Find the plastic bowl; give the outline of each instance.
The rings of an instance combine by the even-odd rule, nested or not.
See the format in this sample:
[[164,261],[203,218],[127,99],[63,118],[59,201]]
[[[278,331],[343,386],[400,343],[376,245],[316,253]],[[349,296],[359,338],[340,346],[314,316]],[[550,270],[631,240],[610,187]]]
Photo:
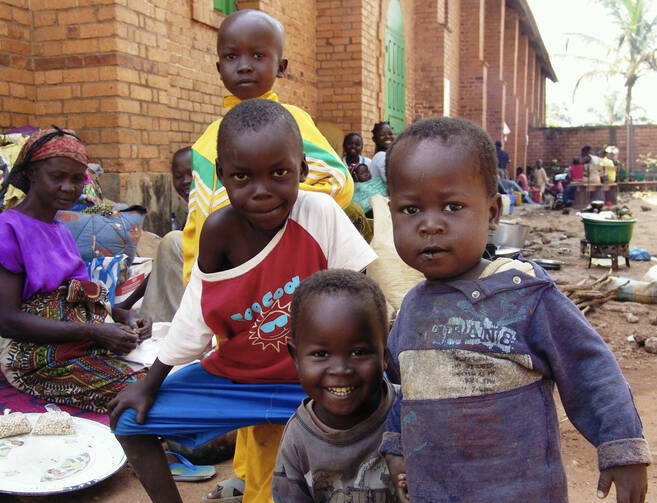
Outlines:
[[634,224],[637,219],[627,220],[594,220],[583,218],[582,220],[584,224],[586,240],[593,244],[625,244],[630,242]]

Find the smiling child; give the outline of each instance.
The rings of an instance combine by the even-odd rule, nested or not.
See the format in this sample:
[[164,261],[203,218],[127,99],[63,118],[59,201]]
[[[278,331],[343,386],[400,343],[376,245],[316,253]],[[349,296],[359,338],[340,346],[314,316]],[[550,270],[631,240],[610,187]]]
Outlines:
[[490,262],[482,258],[489,232],[497,227],[501,204],[496,188],[497,172],[496,152],[489,137],[478,125],[462,119],[436,118],[417,122],[402,132],[387,152],[388,182],[395,246],[402,260],[425,275],[426,279],[406,295],[387,343],[391,362],[401,377],[401,390],[391,412],[381,448],[394,479],[399,480],[399,496],[402,501],[422,502],[567,502],[567,486],[560,450],[559,424],[553,397],[555,382],[567,415],[580,432],[597,447],[600,472],[597,496],[604,497],[614,481],[619,502],[643,502],[647,486],[645,465],[652,459],[631,394],[612,353],[572,301],[561,294],[545,270],[519,256]]
[[355,501],[395,502],[395,489],[390,480],[385,463],[377,451],[395,394],[394,386],[383,379],[385,342],[388,330],[385,299],[378,285],[363,274],[347,270],[329,270],[316,273],[303,282],[296,292],[292,302],[291,320],[292,341],[288,342],[288,348],[298,370],[301,385],[308,395],[287,424],[280,447],[272,484],[272,494],[276,502],[285,503],[345,501],[350,496]]
[[[300,282],[315,272],[328,268],[363,269],[377,257],[334,200],[326,194],[299,192],[299,184],[308,172],[299,131],[293,116],[281,105],[271,100],[251,99],[237,105],[226,114],[218,133],[217,173],[233,204],[212,213],[205,222],[201,236],[199,255],[178,311],[157,358],[143,382],[129,388],[113,402],[110,420],[132,466],[153,501],[180,501],[157,435],[170,438],[190,447],[196,447],[230,430],[256,424],[285,424],[305,395],[299,386],[296,368],[285,347],[290,337],[289,316],[292,297]],[[220,345],[199,363],[190,364],[167,378],[172,367],[194,361],[210,349],[213,333],[218,335]],[[250,489],[247,477],[245,497]]]

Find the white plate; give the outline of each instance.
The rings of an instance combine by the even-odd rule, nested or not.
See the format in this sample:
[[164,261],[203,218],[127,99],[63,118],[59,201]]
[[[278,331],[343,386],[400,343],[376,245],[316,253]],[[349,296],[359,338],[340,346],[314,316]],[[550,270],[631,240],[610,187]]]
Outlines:
[[[72,417],[76,431],[75,435],[48,435],[44,436],[28,434],[0,439],[0,493],[28,495],[39,495],[60,493],[78,490],[91,486],[107,478],[117,472],[127,462],[122,448],[107,426],[87,419]],[[25,413],[33,428],[40,414],[36,413]]]

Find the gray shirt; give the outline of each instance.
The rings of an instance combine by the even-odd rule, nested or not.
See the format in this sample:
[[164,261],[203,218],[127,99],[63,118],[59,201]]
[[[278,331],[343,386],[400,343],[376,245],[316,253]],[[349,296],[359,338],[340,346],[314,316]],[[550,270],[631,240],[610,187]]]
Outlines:
[[280,445],[272,482],[272,495],[275,502],[286,503],[314,502],[329,503],[389,503],[397,501],[385,461],[377,452],[385,426],[386,418],[396,395],[395,385],[385,382],[380,404],[370,417],[348,430],[334,430],[322,424],[308,411],[312,409],[312,400],[307,397],[287,423]]

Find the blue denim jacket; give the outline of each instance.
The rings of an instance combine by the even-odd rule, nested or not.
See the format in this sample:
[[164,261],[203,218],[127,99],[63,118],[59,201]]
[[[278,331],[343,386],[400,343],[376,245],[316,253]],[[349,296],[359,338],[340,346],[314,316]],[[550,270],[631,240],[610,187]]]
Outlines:
[[575,305],[560,292],[545,271],[533,263],[536,278],[512,269],[475,280],[438,284],[420,283],[405,298],[388,341],[389,356],[401,377],[401,389],[389,416],[380,452],[405,456],[410,498],[414,503],[516,501],[567,502],[567,491],[553,391],[555,382],[569,419],[598,450],[599,468],[649,462],[651,458],[631,393],[611,351]]

